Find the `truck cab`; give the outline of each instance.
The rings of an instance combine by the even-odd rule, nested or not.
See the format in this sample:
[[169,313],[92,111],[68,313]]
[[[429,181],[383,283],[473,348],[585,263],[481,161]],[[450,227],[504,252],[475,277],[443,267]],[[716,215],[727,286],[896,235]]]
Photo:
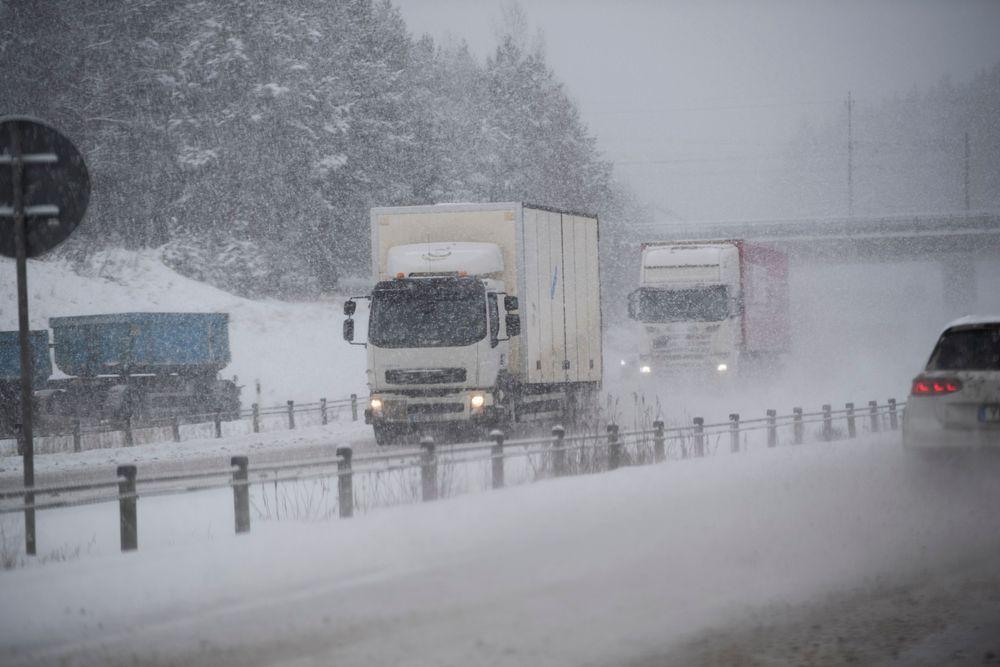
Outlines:
[[[388,250],[386,272],[393,278],[379,281],[371,292],[367,335],[368,379],[371,395],[365,421],[373,425],[378,444],[389,444],[412,434],[435,430],[466,431],[465,425],[479,430],[507,421],[511,407],[504,390],[510,355],[510,337],[518,335],[520,327],[516,298],[508,295],[501,277],[504,270],[502,254],[496,243],[447,242],[396,245]],[[344,336],[353,342],[353,321],[348,319]],[[353,315],[355,307],[353,299],[345,304],[345,314]]]

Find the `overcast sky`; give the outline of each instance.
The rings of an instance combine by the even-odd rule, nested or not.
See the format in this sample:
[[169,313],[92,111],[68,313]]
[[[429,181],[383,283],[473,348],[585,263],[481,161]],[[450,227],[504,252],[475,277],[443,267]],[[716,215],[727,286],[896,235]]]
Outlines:
[[[755,180],[803,121],[846,117],[844,102],[849,89],[860,105],[876,103],[895,92],[932,85],[946,75],[963,82],[980,70],[1000,61],[1000,0],[769,2],[578,0],[522,0],[531,27],[543,31],[549,63],[565,83],[608,158],[615,161],[617,174],[672,215],[684,219],[737,218],[749,210],[754,218],[767,214],[768,204],[755,200]],[[462,38],[482,57],[493,51],[502,0],[397,0],[414,35],[428,33],[439,41]]]

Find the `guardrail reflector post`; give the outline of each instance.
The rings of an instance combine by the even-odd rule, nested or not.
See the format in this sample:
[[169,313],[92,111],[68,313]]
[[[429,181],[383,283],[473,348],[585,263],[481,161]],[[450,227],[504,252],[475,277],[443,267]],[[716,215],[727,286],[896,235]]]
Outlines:
[[353,500],[352,459],[353,453],[351,447],[338,447],[335,452],[338,459],[337,471],[338,469],[338,500],[339,514],[340,518],[352,518],[354,506]]
[[214,416],[214,420],[215,438],[222,438],[222,428],[221,424],[222,422],[221,417],[221,413],[216,412]]
[[174,442],[181,442],[180,431],[180,423],[179,416],[175,415],[172,419],[171,426],[172,433],[172,437]]
[[498,429],[493,429],[489,435],[495,444],[491,447],[492,481],[492,489],[498,489],[503,488],[505,483],[504,474],[504,433]]
[[260,427],[260,412],[258,403],[252,403],[252,429],[253,433],[259,433]]
[[730,422],[731,444],[731,453],[738,453],[740,450],[740,415],[737,413],[733,413],[729,415]]
[[321,425],[327,425],[328,423],[327,398],[320,398]]
[[872,400],[868,403],[870,411],[871,432],[877,432],[880,430],[879,426],[879,415],[878,404],[876,400]]
[[615,470],[620,467],[621,451],[621,446],[619,440],[619,428],[617,424],[607,424],[608,442],[608,470]]
[[660,462],[664,461],[666,457],[665,452],[664,422],[660,420],[655,420],[653,423],[654,435],[654,459],[656,462]]
[[435,453],[435,444],[432,436],[425,436],[421,438],[420,445],[422,450],[421,463],[422,501],[429,501],[436,500],[438,496],[437,479],[437,463]]
[[82,430],[81,421],[79,418],[74,420],[73,433],[73,451],[77,453],[82,451]]
[[803,410],[800,406],[793,408],[793,431],[794,443],[798,445],[803,444],[804,429],[803,420]]
[[235,467],[232,476],[232,484],[234,497],[235,529],[236,534],[250,532],[250,526],[248,468],[248,456],[232,456],[231,461],[231,466]]
[[897,403],[895,398],[888,398],[889,414],[889,421],[891,430],[897,430],[898,428]]
[[845,403],[848,433],[848,437],[852,439],[856,437],[856,425],[854,409],[855,407],[853,402]]
[[291,431],[295,429],[294,400],[287,400],[288,426]]
[[701,417],[693,417],[694,429],[694,456],[699,457],[703,457],[705,452],[704,441],[704,419]]
[[822,407],[823,416],[822,429],[822,434],[823,440],[828,442],[832,440],[832,422],[831,405],[825,403]]
[[565,430],[563,426],[557,424],[551,428],[553,440],[553,474],[557,477],[562,476],[566,474],[565,456],[566,452],[564,446]]
[[358,399],[357,395],[352,393],[351,396],[351,403],[352,421],[358,421]]
[[121,552],[137,550],[137,508],[136,483],[137,469],[135,465],[122,465],[117,467],[116,475],[124,479],[119,484],[120,534]]

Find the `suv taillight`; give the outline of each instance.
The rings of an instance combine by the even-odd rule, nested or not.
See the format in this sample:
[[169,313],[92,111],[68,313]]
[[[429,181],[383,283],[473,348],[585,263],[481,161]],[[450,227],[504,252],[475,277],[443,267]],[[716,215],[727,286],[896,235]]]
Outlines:
[[941,395],[953,393],[961,390],[962,386],[961,381],[953,379],[929,378],[920,376],[914,379],[912,384],[911,395],[919,396],[926,395]]

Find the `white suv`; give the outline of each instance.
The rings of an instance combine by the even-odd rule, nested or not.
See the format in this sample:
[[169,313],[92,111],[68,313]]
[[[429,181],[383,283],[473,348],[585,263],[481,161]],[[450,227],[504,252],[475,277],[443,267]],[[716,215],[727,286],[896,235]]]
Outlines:
[[1000,449],[1000,316],[969,316],[948,325],[940,336],[923,373],[914,379],[902,420],[903,446],[911,450],[939,450],[981,448]]

